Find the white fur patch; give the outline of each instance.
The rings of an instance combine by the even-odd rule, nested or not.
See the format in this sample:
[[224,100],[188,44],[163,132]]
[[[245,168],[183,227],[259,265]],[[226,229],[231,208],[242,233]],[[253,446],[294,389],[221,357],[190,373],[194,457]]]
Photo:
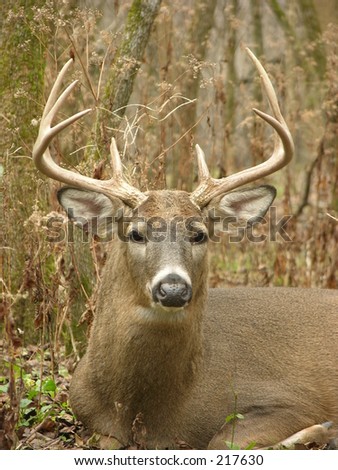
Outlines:
[[153,306],[148,308],[142,307],[137,307],[136,312],[143,320],[151,322],[172,323],[180,322],[185,319],[187,314],[184,308],[170,308],[161,306],[157,304]]
[[150,292],[151,292],[153,288],[156,284],[167,276],[171,274],[175,274],[179,276],[185,281],[187,285],[191,287],[192,283],[190,277],[187,272],[180,267],[176,265],[170,266],[170,265],[161,269],[154,277],[150,283],[147,283],[147,287]]

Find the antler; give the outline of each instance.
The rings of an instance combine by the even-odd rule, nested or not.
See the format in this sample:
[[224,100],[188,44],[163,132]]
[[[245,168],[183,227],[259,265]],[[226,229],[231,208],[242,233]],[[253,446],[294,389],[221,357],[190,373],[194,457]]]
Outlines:
[[263,87],[266,93],[273,115],[273,117],[257,109],[252,109],[255,113],[269,124],[275,129],[276,133],[273,152],[268,160],[260,164],[224,178],[219,179],[215,179],[211,177],[206,163],[204,154],[200,147],[196,144],[196,150],[198,166],[199,184],[189,197],[200,207],[204,207],[214,197],[271,174],[285,166],[291,161],[294,151],[294,144],[288,127],[281,113],[278,103],[277,97],[272,84],[265,70],[259,61],[248,47],[246,51],[259,72]]
[[70,186],[102,193],[111,197],[117,197],[131,207],[135,207],[141,203],[146,197],[143,193],[136,188],[130,185],[123,179],[122,166],[115,139],[112,139],[110,149],[113,174],[112,178],[108,180],[97,180],[63,168],[57,165],[50,154],[49,147],[52,140],[59,132],[90,112],[91,108],[79,112],[52,127],[52,122],[61,106],[63,105],[76,85],[78,81],[76,80],[69,85],[58,98],[58,94],[64,77],[73,61],[71,58],[62,68],[53,86],[46,104],[41,120],[38,137],[33,148],[33,159],[38,170],[51,178],[70,185]]

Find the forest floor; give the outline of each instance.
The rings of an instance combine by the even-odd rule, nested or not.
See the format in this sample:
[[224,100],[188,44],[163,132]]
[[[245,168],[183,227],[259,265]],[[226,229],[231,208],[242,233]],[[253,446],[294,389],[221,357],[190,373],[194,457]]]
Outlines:
[[47,348],[43,354],[35,345],[26,348],[18,347],[10,358],[5,358],[5,374],[0,377],[0,449],[67,449],[84,448],[93,449],[98,448],[95,442],[95,436],[89,436],[80,422],[76,420],[69,406],[68,393],[71,375],[68,371],[69,363],[62,355],[56,366]]
[[[43,354],[35,345],[27,348],[17,347],[10,360],[7,356],[4,361],[6,374],[0,376],[0,449],[35,450],[98,449],[102,448],[102,442],[99,435],[89,433],[73,414],[69,406],[68,393],[71,376],[69,371],[74,369],[74,361],[60,354],[56,365],[55,359],[52,358],[47,346]],[[328,449],[328,444],[320,444],[311,443],[296,447],[300,449]],[[118,442],[108,441],[113,444],[108,448],[115,449],[123,448],[116,443]],[[138,449],[138,445],[131,445],[128,449]],[[4,346],[0,342],[0,347]],[[180,448],[190,448],[184,446]]]

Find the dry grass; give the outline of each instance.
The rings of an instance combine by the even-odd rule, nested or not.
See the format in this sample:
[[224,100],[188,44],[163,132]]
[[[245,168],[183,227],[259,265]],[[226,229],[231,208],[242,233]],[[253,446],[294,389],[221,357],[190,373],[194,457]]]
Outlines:
[[[58,433],[61,427],[75,426],[67,409],[65,421],[60,416],[68,379],[65,370],[71,371],[85,347],[87,328],[95,311],[97,285],[105,259],[105,248],[92,240],[80,244],[74,231],[75,243],[50,243],[47,238],[48,217],[62,214],[56,200],[57,183],[47,181],[34,170],[30,156],[44,99],[36,103],[22,84],[16,82],[17,96],[6,96],[8,100],[24,96],[34,112],[30,117],[1,116],[7,122],[3,141],[4,169],[3,179],[4,239],[2,254],[2,282],[3,293],[0,315],[3,325],[2,355],[4,368],[0,375],[3,432],[1,436],[3,447],[12,447],[31,436],[31,431],[50,417],[54,423],[48,430]],[[204,52],[197,49],[190,27],[198,17],[192,1],[183,3],[175,1],[164,3],[152,35],[131,101],[118,129],[111,129],[108,112],[99,124],[107,135],[116,131],[128,178],[143,190],[166,187],[190,190],[195,183],[194,144],[198,142],[205,150],[212,173],[221,177],[262,161],[271,149],[270,133],[251,113],[252,106],[267,109],[267,103],[261,96],[258,82],[240,46],[242,41],[254,49],[259,47],[253,28],[248,28],[252,14],[244,4],[235,12],[218,2]],[[337,288],[337,134],[337,42],[337,27],[322,23],[322,31],[311,43],[307,39],[302,13],[289,6],[286,15],[297,36],[297,45],[262,1],[261,33],[263,40],[263,60],[274,81],[296,145],[296,156],[290,167],[265,181],[278,187],[275,218],[292,215],[285,228],[291,240],[286,242],[278,234],[275,241],[270,241],[268,227],[262,227],[269,240],[258,244],[246,240],[232,244],[227,237],[210,247],[210,282],[211,286],[272,285]],[[81,85],[69,100],[69,112],[89,106],[97,108],[92,114],[57,139],[53,151],[58,160],[87,174],[103,177],[110,173],[106,160],[106,149],[102,148],[102,160],[92,155],[90,149],[95,142],[94,121],[102,115],[101,99],[128,5],[124,3],[110,26],[103,29],[101,14],[88,9],[56,12],[51,3],[33,14],[27,27],[32,35],[47,52],[43,93],[47,94],[58,70],[72,52],[77,58],[73,76],[79,77]],[[35,396],[32,402],[39,411],[44,403],[56,405],[48,415],[23,423],[26,409],[22,402],[32,387],[39,387],[39,401]],[[41,384],[50,377],[56,384],[60,399],[43,390]],[[324,69],[317,70],[314,62],[318,49],[327,62]],[[21,119],[29,120],[28,130],[24,135],[17,123]],[[7,23],[22,20],[22,12],[13,12]],[[74,445],[75,435],[72,429],[69,444]],[[71,230],[63,219],[62,230]],[[27,374],[31,374],[32,384],[28,385]]]

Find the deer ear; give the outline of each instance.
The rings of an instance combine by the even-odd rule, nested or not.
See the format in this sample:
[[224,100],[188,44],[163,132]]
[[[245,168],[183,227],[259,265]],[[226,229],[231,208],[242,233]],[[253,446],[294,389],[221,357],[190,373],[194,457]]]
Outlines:
[[[274,187],[267,185],[257,187],[239,190],[228,193],[211,201],[207,207],[208,212],[211,219],[216,217],[219,220],[222,227],[228,227],[226,222],[236,225],[243,222],[252,224],[260,220],[266,213],[273,201],[276,195],[276,190]],[[219,226],[218,229],[222,230]]]
[[103,237],[111,233],[113,229],[114,218],[122,211],[124,204],[117,198],[111,199],[100,193],[68,187],[64,187],[56,193],[60,204],[66,211],[69,218],[79,227],[85,231]]

